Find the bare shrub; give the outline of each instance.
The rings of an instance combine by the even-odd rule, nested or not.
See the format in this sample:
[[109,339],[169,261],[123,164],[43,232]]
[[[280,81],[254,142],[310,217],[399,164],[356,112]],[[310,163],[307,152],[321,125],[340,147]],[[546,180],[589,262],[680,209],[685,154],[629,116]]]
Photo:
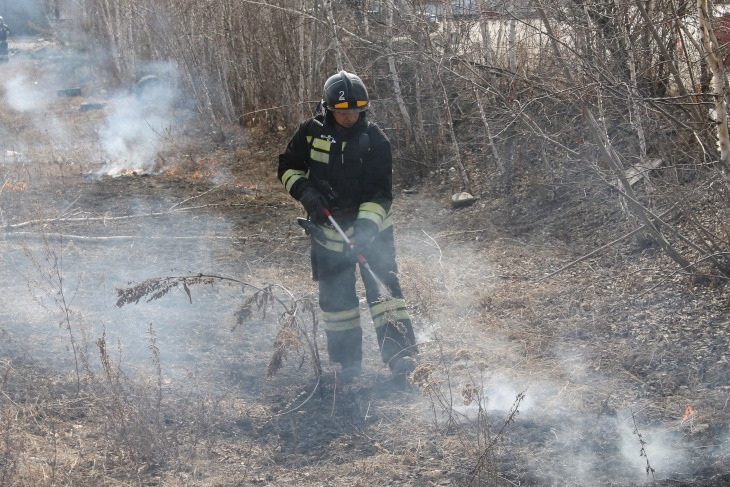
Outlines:
[[[105,334],[96,341],[106,380],[100,383],[100,387],[93,396],[96,407],[105,413],[101,416],[106,420],[104,432],[114,451],[120,452],[121,457],[117,461],[135,463],[150,467],[165,465],[177,457],[176,449],[178,444],[176,430],[165,425],[162,398],[161,379],[159,375],[150,384],[130,380],[121,370],[121,344],[117,344],[118,356],[116,360],[110,354]],[[150,327],[151,360],[159,372],[159,358],[155,349],[153,331]]]
[[[295,299],[288,290],[279,286],[271,285],[261,288],[245,283],[236,279],[219,276],[201,275],[190,276],[153,278],[117,290],[117,307],[137,302],[144,298],[148,302],[161,298],[174,288],[182,287],[192,303],[189,285],[211,285],[217,282],[240,285],[244,292],[250,288],[254,292],[246,298],[235,313],[236,320],[232,331],[254,316],[254,312],[258,311],[264,320],[268,310],[276,306],[283,310],[279,318],[280,327],[273,345],[273,353],[268,366],[268,375],[274,375],[281,367],[287,354],[292,351],[301,352],[308,352],[315,376],[318,380],[321,375],[321,364],[316,339],[318,323],[315,307],[311,301]],[[276,289],[285,292],[285,297],[281,298],[275,294]]]
[[[482,385],[484,370],[480,371],[478,376],[460,385],[456,383],[452,368],[441,347],[440,360],[438,364],[426,362],[421,364],[412,372],[412,381],[430,400],[436,429],[447,435],[455,435],[459,440],[461,452],[467,452],[473,456],[467,485],[496,485],[498,467],[495,458],[495,451],[500,438],[506,433],[508,426],[514,422],[519,412],[519,407],[525,397],[524,393],[517,394],[511,408],[498,427],[494,428],[494,418],[490,417],[487,406],[488,397]],[[469,360],[469,351],[461,350],[455,353],[458,360]],[[475,416],[464,413],[464,407],[476,408]],[[442,346],[441,340],[437,340],[438,346]],[[475,364],[477,371],[480,364]]]
[[[718,170],[717,136],[728,133],[708,123],[709,108],[723,114],[721,85],[706,61],[724,53],[713,32],[712,11],[699,10],[696,2],[660,2],[647,11],[627,1],[592,5],[533,2],[527,7],[478,4],[445,7],[435,15],[424,4],[377,2],[369,7],[344,3],[216,1],[203,2],[83,0],[71,10],[77,26],[106,51],[97,53],[117,83],[127,84],[139,78],[151,61],[163,61],[178,66],[185,89],[198,111],[219,128],[221,120],[281,133],[311,114],[321,95],[322,81],[341,68],[361,74],[372,97],[371,115],[384,129],[394,144],[396,179],[409,187],[424,179],[449,179],[449,189],[487,195],[495,188],[507,187],[527,174],[542,173],[556,191],[566,187],[590,193],[618,189],[625,194],[595,201],[595,210],[609,214],[624,206],[631,222],[646,225],[646,211],[664,212],[660,203],[680,201],[724,178]],[[703,245],[707,235],[717,235],[722,222],[716,217],[697,225],[709,211],[692,208],[650,236],[677,260],[683,272],[724,278],[728,275],[727,242],[713,237],[710,247]],[[626,205],[626,189],[613,183],[622,172],[641,173],[635,199],[640,205]],[[586,122],[585,113],[592,113],[619,157],[612,165],[600,148],[607,142],[595,140],[595,128]],[[673,187],[654,185],[655,177],[680,177]],[[696,272],[699,262],[710,269]],[[457,177],[448,177],[453,167]]]
[[41,233],[42,245],[39,253],[34,252],[29,245],[23,244],[23,251],[36,272],[36,278],[28,278],[27,283],[30,293],[42,308],[49,309],[46,302],[41,302],[43,298],[50,300],[54,311],[58,313],[61,317],[58,325],[68,333],[69,342],[73,355],[75,368],[77,389],[81,391],[82,374],[92,375],[88,359],[86,345],[86,331],[78,310],[71,306],[72,298],[79,288],[70,290],[66,286],[65,271],[63,264],[63,253],[54,246],[47,238],[45,233]]

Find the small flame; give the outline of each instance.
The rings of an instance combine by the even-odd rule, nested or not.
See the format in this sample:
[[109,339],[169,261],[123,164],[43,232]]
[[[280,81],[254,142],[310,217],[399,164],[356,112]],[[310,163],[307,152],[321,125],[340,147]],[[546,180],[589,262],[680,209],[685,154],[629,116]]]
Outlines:
[[4,189],[9,191],[20,192],[26,190],[28,186],[27,182],[23,181],[14,182],[10,180],[7,180],[0,190]]
[[196,169],[192,175],[192,178],[195,179],[211,178],[215,172],[216,166],[216,160],[211,158],[204,157],[198,160]]
[[239,191],[248,192],[255,192],[259,189],[257,184],[251,184],[244,182],[238,182],[234,184],[234,188]]
[[170,177],[181,176],[189,177],[194,180],[211,179],[215,176],[217,168],[217,160],[210,157],[203,157],[195,161],[194,169],[187,165],[182,166],[178,165],[173,166],[163,171],[163,174]]
[[115,165],[101,174],[114,178],[122,176],[126,177],[135,176],[139,176],[147,174],[144,169],[136,167],[123,165],[119,164],[115,164]]
[[685,410],[684,415],[682,421],[686,421],[692,417],[697,413],[696,409],[692,406],[690,405],[689,404]]

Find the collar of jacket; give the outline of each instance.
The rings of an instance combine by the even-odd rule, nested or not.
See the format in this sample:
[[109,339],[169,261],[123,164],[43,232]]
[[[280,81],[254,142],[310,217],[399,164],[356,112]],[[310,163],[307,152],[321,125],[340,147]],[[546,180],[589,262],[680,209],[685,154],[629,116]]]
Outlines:
[[347,129],[337,124],[331,111],[327,111],[323,123],[323,133],[328,133],[348,139],[352,137],[353,135],[366,129],[368,124],[366,114],[366,112],[361,112],[359,119],[353,126]]

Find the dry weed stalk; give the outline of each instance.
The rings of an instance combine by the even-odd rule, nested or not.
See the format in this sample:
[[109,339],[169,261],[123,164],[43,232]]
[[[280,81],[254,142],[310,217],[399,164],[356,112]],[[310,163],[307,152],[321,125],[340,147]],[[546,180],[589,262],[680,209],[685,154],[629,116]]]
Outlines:
[[147,303],[159,299],[164,296],[173,289],[182,287],[192,303],[192,298],[189,290],[188,285],[213,284],[217,278],[211,276],[199,276],[172,277],[156,278],[149,279],[122,289],[116,289],[117,295],[116,307],[120,307],[131,303],[138,304],[141,299],[145,298]]
[[105,331],[97,341],[101,362],[106,378],[105,389],[101,389],[98,395],[93,395],[90,399],[97,399],[96,404],[104,413],[104,432],[108,440],[113,444],[118,444],[114,451],[122,452],[121,459],[133,462],[145,469],[166,464],[178,457],[178,441],[181,435],[173,423],[165,424],[164,417],[166,416],[162,393],[162,377],[156,338],[152,325],[150,325],[150,343],[151,359],[156,375],[156,387],[152,388],[147,383],[139,384],[122,373],[122,346],[118,344],[118,357],[116,361],[110,356]]
[[[517,395],[508,413],[499,430],[490,439],[487,431],[485,437],[488,441],[481,449],[475,466],[472,471],[470,481],[470,485],[482,485],[481,481],[484,476],[491,478],[496,476],[494,469],[494,447],[499,439],[502,437],[508,425],[513,424],[519,412],[519,406],[525,398],[525,394],[520,391]],[[482,407],[481,402],[479,407],[481,416]]]
[[109,401],[110,415],[112,419],[112,424],[110,430],[119,432],[125,443],[129,445],[127,428],[128,410],[123,402],[126,395],[121,383],[121,369],[114,366],[113,361],[108,352],[106,337],[106,331],[103,331],[102,335],[96,342],[100,355],[100,359],[105,375],[109,389],[107,395],[111,401]]
[[[160,299],[173,289],[182,288],[192,304],[192,297],[189,286],[198,285],[212,285],[218,282],[239,285],[244,293],[251,288],[253,293],[247,297],[234,314],[235,320],[231,332],[252,318],[255,312],[259,312],[262,319],[266,318],[267,311],[277,306],[284,310],[279,318],[279,328],[273,346],[273,354],[269,362],[267,372],[269,376],[276,374],[282,366],[288,352],[292,350],[300,352],[307,348],[311,357],[315,376],[319,382],[321,375],[321,362],[316,341],[318,322],[314,305],[310,300],[296,299],[287,289],[277,285],[271,285],[261,288],[239,280],[221,276],[197,274],[199,275],[151,278],[135,284],[130,283],[129,287],[118,289],[116,306],[120,307],[132,303],[136,304],[143,299],[148,302]],[[276,290],[284,291],[286,298],[281,298],[277,296]],[[311,321],[311,330],[307,330],[306,321]]]
[[157,395],[156,402],[156,408],[159,412],[162,402],[162,372],[160,360],[160,351],[157,345],[156,333],[151,322],[149,328],[149,347],[151,354],[151,361],[153,365],[156,376]]
[[[314,359],[315,374],[318,379],[321,375],[321,364],[316,346],[310,346],[315,343],[314,338],[310,339],[307,334],[306,329],[302,329],[299,325],[298,315],[300,311],[308,313],[310,315],[313,326],[312,333],[312,337],[316,337],[318,322],[316,316],[316,312],[311,302],[307,301],[305,302],[296,302],[293,308],[284,312],[279,321],[280,325],[279,331],[276,336],[274,344],[274,352],[268,365],[267,375],[271,376],[276,374],[283,364],[286,353],[288,349],[302,350],[305,341],[310,347],[310,352]],[[302,340],[303,335],[307,340]]]
[[640,456],[645,459],[646,465],[646,472],[647,476],[651,475],[652,480],[656,480],[654,475],[655,469],[651,466],[646,450],[646,442],[642,435],[639,431],[635,415],[632,409],[631,416],[634,427],[633,433],[637,436],[640,446]]

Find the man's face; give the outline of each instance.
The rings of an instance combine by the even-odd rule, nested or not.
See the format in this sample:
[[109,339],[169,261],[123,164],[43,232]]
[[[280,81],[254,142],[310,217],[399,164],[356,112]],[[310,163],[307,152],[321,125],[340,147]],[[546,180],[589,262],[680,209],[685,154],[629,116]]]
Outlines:
[[332,112],[336,123],[340,125],[345,128],[350,128],[359,120],[360,111],[355,109],[348,109],[344,110],[335,110]]

